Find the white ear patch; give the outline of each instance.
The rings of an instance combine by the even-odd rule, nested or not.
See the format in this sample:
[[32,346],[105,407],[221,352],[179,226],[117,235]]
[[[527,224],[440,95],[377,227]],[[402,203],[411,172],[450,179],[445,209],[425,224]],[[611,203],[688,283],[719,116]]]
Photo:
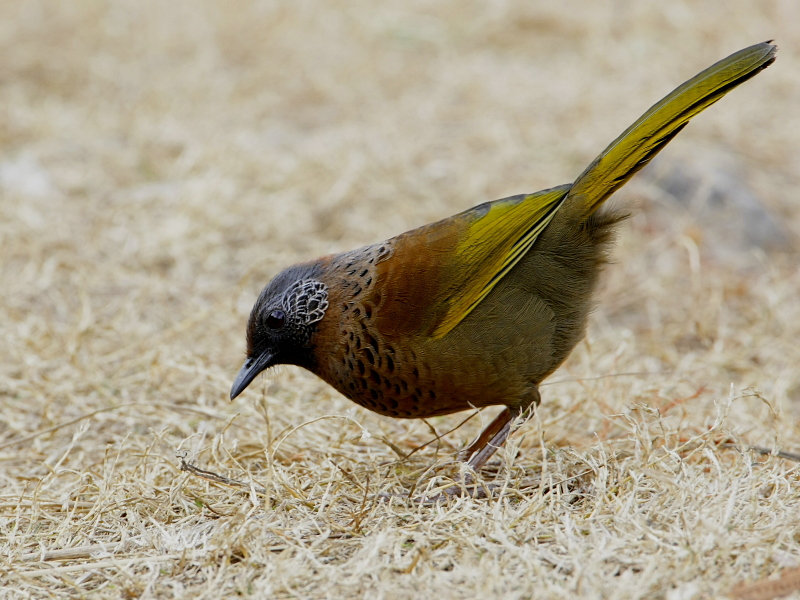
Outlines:
[[319,281],[311,280],[300,280],[293,284],[285,293],[283,300],[283,305],[287,314],[292,319],[300,324],[307,325],[320,321],[324,316],[325,312],[329,305],[328,298],[327,286]]

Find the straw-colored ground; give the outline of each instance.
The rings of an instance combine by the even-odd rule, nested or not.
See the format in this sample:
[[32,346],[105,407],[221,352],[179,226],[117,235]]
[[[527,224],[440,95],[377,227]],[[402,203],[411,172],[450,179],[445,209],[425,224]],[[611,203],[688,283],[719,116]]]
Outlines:
[[[798,266],[800,159],[800,4],[793,0],[474,2],[23,1],[4,0],[0,13],[0,598],[437,598],[709,598],[727,595],[739,583],[787,574],[800,565],[800,464],[776,452],[800,452],[800,272]],[[586,339],[542,390],[543,406],[481,475],[493,487],[490,498],[458,498],[437,505],[415,502],[459,474],[452,459],[495,411],[489,411],[404,461],[398,457],[460,423],[465,413],[423,422],[386,419],[359,408],[304,371],[286,368],[261,378],[234,404],[226,396],[244,355],[244,325],[256,293],[283,265],[379,240],[486,200],[567,182],[647,107],[700,69],[742,47],[773,37],[782,47],[776,64],[700,116],[616,201],[638,207],[623,227]],[[181,460],[245,484],[242,488],[181,471]]]

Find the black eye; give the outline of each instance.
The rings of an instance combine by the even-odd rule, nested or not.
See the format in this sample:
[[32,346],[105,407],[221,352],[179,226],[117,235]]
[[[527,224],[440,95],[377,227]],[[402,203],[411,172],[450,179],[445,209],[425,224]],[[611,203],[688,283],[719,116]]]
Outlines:
[[266,324],[268,328],[275,330],[283,328],[285,321],[285,313],[281,310],[273,310],[269,315],[266,320]]

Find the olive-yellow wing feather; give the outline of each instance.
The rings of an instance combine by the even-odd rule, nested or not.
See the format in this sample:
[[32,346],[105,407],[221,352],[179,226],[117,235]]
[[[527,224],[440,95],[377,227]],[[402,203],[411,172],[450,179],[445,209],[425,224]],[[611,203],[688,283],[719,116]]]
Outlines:
[[451,284],[443,288],[437,301],[448,308],[432,332],[432,336],[436,338],[444,336],[474,309],[482,301],[495,285],[520,259],[529,250],[542,230],[547,226],[565,198],[570,186],[566,185],[532,194],[512,197],[480,205],[458,216],[466,219],[467,224],[457,244],[452,262],[458,270],[443,279]]

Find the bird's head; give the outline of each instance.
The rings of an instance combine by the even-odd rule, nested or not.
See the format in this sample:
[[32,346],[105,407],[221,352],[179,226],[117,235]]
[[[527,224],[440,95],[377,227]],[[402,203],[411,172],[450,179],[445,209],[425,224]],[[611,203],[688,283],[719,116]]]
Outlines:
[[247,326],[247,357],[233,384],[230,395],[232,401],[251,383],[260,372],[274,365],[285,364],[307,365],[312,358],[312,341],[318,322],[322,320],[328,307],[328,287],[317,279],[320,270],[311,265],[299,265],[285,270],[274,278],[262,291],[252,309]]

